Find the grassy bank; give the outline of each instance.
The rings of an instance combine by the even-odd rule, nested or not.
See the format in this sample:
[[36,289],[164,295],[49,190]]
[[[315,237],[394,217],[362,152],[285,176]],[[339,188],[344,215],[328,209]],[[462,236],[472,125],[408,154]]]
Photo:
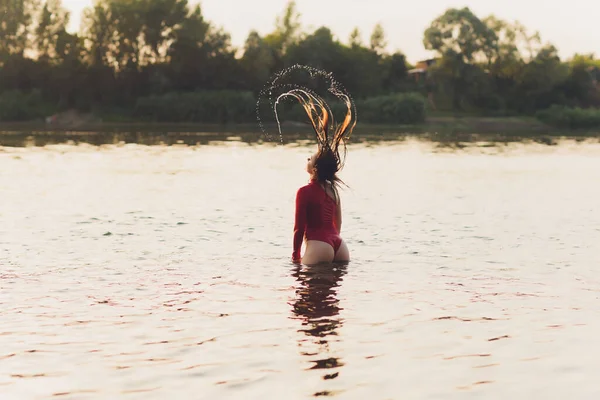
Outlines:
[[[545,124],[534,118],[524,117],[487,117],[465,116],[434,116],[427,117],[423,123],[413,124],[383,124],[363,123],[359,120],[354,134],[377,133],[411,133],[418,134],[423,133],[492,134],[515,135],[556,134],[560,135],[567,134],[572,130],[553,127]],[[191,123],[187,122],[177,123],[171,122],[167,123],[139,121],[128,119],[109,120],[85,119],[79,120],[70,120],[64,123],[56,123],[48,124],[42,121],[5,123],[0,123],[0,132],[32,131],[39,132],[64,132],[75,131],[80,133],[137,131],[138,132],[166,131],[179,132],[204,132],[229,134],[242,132],[260,134],[260,129],[257,123],[217,124]],[[312,132],[308,124],[293,122],[283,122],[282,127],[283,132],[287,134],[297,133],[301,134]],[[272,125],[266,125],[267,131],[276,133],[276,127]],[[591,130],[576,133],[600,134],[600,130]]]

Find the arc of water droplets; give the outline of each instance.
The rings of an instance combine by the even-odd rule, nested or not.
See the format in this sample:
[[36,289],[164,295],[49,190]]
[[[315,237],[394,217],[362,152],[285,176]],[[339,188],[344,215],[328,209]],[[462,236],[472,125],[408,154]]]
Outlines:
[[[338,140],[349,139],[350,133],[356,123],[357,115],[356,107],[352,98],[339,82],[336,81],[332,74],[309,66],[299,65],[294,65],[276,74],[261,91],[256,106],[256,113],[258,122],[262,132],[268,138],[270,137],[265,128],[260,115],[260,105],[264,97],[268,97],[270,109],[274,114],[281,144],[283,144],[283,137],[280,120],[277,110],[277,106],[282,99],[289,97],[296,98],[302,104],[306,99],[301,98],[304,96],[321,107],[321,112],[327,112],[331,118],[332,125],[335,130],[336,127],[331,108],[324,100],[313,91],[305,87],[291,83],[279,83],[285,78],[298,70],[308,72],[311,79],[320,76],[327,80],[329,86],[328,91],[346,104],[349,112],[341,125],[344,129],[350,126],[354,115],[354,122],[349,131],[348,136],[338,138]],[[318,112],[314,107],[304,108],[312,122],[316,112],[317,120],[322,120],[323,114],[319,117]],[[316,132],[319,140],[327,140],[327,136],[320,138],[319,132]],[[284,92],[276,95],[274,102],[274,92]]]

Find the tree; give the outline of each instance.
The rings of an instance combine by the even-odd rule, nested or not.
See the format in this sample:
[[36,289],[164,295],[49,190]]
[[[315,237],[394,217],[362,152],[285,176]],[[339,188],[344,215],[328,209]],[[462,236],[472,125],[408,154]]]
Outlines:
[[466,7],[462,9],[449,9],[441,16],[434,20],[429,28],[425,31],[423,43],[426,49],[435,51],[441,56],[449,54],[459,58],[466,63],[477,61],[489,61],[494,53],[495,55],[497,44],[497,38],[495,32],[476,16],[472,13],[470,9]]
[[241,66],[244,71],[248,88],[258,93],[263,85],[267,82],[272,72],[273,64],[273,52],[262,37],[255,31],[251,31],[245,43],[243,56],[240,61]]
[[91,50],[94,63],[114,64],[120,71],[126,68],[134,69],[152,62],[162,62],[166,60],[169,45],[176,39],[177,31],[184,23],[189,12],[187,0],[99,0],[93,9],[86,9],[84,16],[84,27],[88,41],[91,42]]
[[146,62],[162,62],[166,60],[167,45],[175,39],[175,31],[184,21],[187,17],[189,12],[188,4],[187,0],[144,0],[140,7],[143,12],[140,16],[142,18],[143,24],[141,31],[143,39],[145,53],[143,59]]
[[330,29],[326,27],[320,27],[311,34],[305,37],[303,40],[289,48],[285,58],[285,64],[288,66],[296,64],[303,64],[333,72],[335,74],[342,62],[341,55],[341,51],[342,45],[334,39],[333,35]]
[[367,47],[359,45],[348,47],[342,47],[342,57],[340,70],[338,72],[338,78],[355,98],[363,98],[368,96],[380,94],[382,91],[382,85],[387,72],[385,63],[382,61],[382,57]]
[[239,66],[235,58],[235,50],[231,44],[230,35],[221,29],[213,26],[204,19],[199,4],[188,15],[180,26],[175,29],[174,38],[168,50],[171,78],[175,88],[179,90],[193,90],[199,88],[211,89],[228,87],[231,81],[240,79],[241,70],[237,70]]
[[600,107],[600,59],[596,59],[593,53],[584,55],[576,54],[569,63],[569,76],[563,88],[566,94],[575,105],[582,107]]
[[34,14],[34,10],[39,7],[38,0],[0,0],[0,15],[4,16],[0,22],[0,64],[6,61],[9,56],[14,55],[23,55],[29,49],[31,44],[32,25]]
[[405,87],[408,74],[407,64],[405,55],[399,52],[397,52],[389,56],[386,56],[383,61],[385,72],[383,83],[386,92],[390,92],[391,93],[400,91]]
[[186,64],[188,57],[196,57],[199,50],[205,42],[211,26],[204,18],[200,7],[198,4],[186,17],[181,24],[174,29],[173,36],[173,41],[170,43],[167,54],[172,64]]
[[290,0],[287,5],[282,15],[277,17],[275,25],[275,30],[264,38],[265,43],[273,50],[273,67],[278,70],[283,68],[284,64],[284,58],[290,48],[297,44],[301,40],[300,33],[301,24],[300,21],[300,15],[296,8],[296,4],[295,0]]
[[271,43],[281,54],[285,54],[289,47],[296,43],[299,39],[299,33],[301,26],[300,17],[295,0],[290,0],[287,5],[282,15],[277,17],[275,31],[270,35],[268,37],[267,41]]
[[351,33],[349,37],[349,41],[350,47],[355,48],[363,47],[362,46],[362,40],[361,33],[358,27],[355,27]]
[[568,77],[568,66],[561,62],[557,49],[551,45],[545,45],[538,53],[532,61],[526,64],[516,77],[517,87],[517,94],[514,99],[515,108],[522,112],[531,113],[538,109],[547,108],[554,104],[564,104],[566,100],[565,94],[557,89],[564,84]]
[[110,56],[114,50],[114,43],[116,32],[116,28],[110,5],[107,1],[97,1],[93,7],[84,9],[82,21],[82,30],[85,43],[86,42],[90,59],[88,60],[92,66],[113,65],[114,59]]
[[528,62],[532,60],[541,48],[541,38],[538,32],[530,34],[526,28],[518,22],[511,23],[497,18],[492,15],[482,21],[496,34],[497,44],[491,53],[491,62],[521,61]]
[[375,26],[370,38],[370,49],[378,54],[382,54],[385,50],[387,43],[385,37],[385,32],[381,24],[377,23]]
[[[56,62],[60,60],[60,52],[64,54],[69,52],[68,48],[71,44],[71,36],[67,33],[66,28],[68,24],[70,15],[62,6],[60,0],[47,0],[44,4],[38,15],[37,24],[35,28],[35,35],[34,40],[38,58],[42,60]],[[59,45],[62,48],[58,49]]]

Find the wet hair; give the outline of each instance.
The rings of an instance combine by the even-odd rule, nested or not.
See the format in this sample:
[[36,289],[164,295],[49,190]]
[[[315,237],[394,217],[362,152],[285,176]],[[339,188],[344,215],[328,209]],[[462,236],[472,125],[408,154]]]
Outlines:
[[322,148],[320,146],[314,161],[315,174],[318,181],[323,184],[329,183],[333,191],[336,202],[338,201],[338,188],[340,184],[346,184],[337,176],[337,172],[341,170],[342,167],[338,156],[329,148]]
[[336,174],[344,168],[346,153],[346,144],[356,124],[356,111],[349,95],[339,90],[329,90],[346,105],[346,114],[341,124],[336,123],[330,107],[321,97],[307,90],[296,89],[288,93],[300,102],[307,114],[317,138],[318,149],[314,163],[317,180],[323,184],[329,183],[334,193],[336,203],[338,199],[338,189],[340,184],[345,184]]

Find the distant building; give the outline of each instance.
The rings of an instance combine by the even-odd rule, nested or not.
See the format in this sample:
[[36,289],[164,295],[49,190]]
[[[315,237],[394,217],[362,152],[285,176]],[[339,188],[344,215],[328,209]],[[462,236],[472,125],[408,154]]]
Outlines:
[[410,75],[414,75],[416,81],[419,81],[421,77],[426,76],[428,69],[436,63],[436,59],[428,59],[426,60],[418,61],[414,68],[408,71],[409,76]]
[[435,87],[432,77],[427,75],[429,69],[436,64],[437,59],[428,59],[417,62],[414,68],[408,71],[409,76],[414,76],[415,81],[419,84],[424,85],[424,88],[427,93],[427,98],[431,108],[435,111],[437,108],[435,102],[434,95]]

